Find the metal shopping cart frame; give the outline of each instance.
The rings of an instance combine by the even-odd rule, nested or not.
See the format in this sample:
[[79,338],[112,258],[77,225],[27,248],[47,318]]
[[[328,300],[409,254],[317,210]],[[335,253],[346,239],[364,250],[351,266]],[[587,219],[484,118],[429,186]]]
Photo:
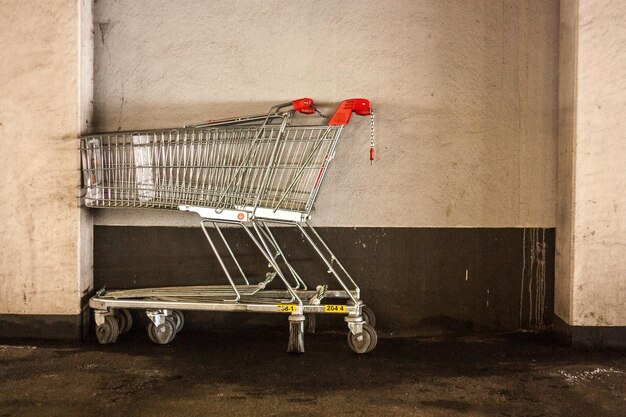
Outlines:
[[[309,97],[272,107],[267,114],[225,119],[185,126],[184,128],[107,133],[82,137],[80,147],[86,206],[97,208],[129,207],[171,209],[198,213],[201,228],[228,281],[228,285],[186,286],[110,291],[101,288],[88,302],[94,311],[97,338],[100,343],[114,343],[120,334],[129,331],[133,321],[129,309],[144,309],[149,319],[148,335],[156,344],[168,344],[184,326],[184,311],[194,310],[234,312],[289,313],[289,352],[304,352],[304,333],[315,331],[315,314],[343,314],[349,329],[348,344],[357,353],[367,353],[376,347],[375,314],[362,301],[359,287],[309,221],[310,213],[340,138],[353,113],[372,118],[372,159],[373,157],[373,112],[367,99],[344,100],[328,123]],[[292,265],[272,232],[270,225],[296,227],[341,288],[333,290],[322,284],[311,290]],[[251,283],[222,231],[225,226],[241,227],[267,262],[270,270],[260,282]],[[318,115],[317,123],[293,124],[294,114]],[[274,280],[283,284],[284,289],[269,288]],[[220,242],[227,254],[220,253],[215,241]],[[338,304],[326,304],[332,299],[346,302]]]

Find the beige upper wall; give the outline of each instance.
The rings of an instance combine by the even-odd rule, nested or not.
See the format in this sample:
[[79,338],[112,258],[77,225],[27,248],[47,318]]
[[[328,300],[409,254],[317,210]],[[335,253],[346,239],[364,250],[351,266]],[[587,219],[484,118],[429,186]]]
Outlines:
[[81,282],[78,251],[81,214],[77,197],[78,162],[76,137],[79,132],[79,38],[79,3],[75,1],[23,1],[0,0],[0,123],[0,252],[0,313],[61,314],[77,314],[80,310]]
[[573,295],[573,324],[593,326],[626,326],[626,320],[626,76],[626,8],[622,0],[591,0],[579,2],[577,106],[576,127],[574,228]]
[[[363,96],[371,99],[377,113],[377,160],[371,168],[368,160],[369,120],[357,118],[345,135],[313,212],[313,224],[340,226],[495,226],[555,226],[558,51],[558,1],[333,1],[302,2],[210,1],[152,1],[148,2],[100,0],[95,5],[95,111],[97,131],[175,126],[206,119],[262,112],[275,103],[306,96],[331,105],[322,109],[330,113],[341,99]],[[194,214],[99,210],[95,221],[102,224],[136,224],[197,225]]]

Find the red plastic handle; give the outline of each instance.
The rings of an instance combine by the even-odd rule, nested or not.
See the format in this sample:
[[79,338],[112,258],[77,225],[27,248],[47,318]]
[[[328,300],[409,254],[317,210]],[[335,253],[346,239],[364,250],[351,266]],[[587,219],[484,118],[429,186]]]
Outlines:
[[313,101],[311,98],[304,98],[296,100],[292,102],[294,110],[304,114],[311,114],[315,113],[315,109]]
[[329,122],[328,125],[347,125],[353,112],[357,114],[357,115],[366,116],[371,114],[371,109],[369,100],[362,98],[356,98],[343,101]]

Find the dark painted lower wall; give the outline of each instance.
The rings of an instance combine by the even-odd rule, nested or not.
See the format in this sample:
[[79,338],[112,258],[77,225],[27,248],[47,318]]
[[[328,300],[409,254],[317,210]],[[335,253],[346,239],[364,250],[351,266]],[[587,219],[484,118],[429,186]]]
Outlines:
[[25,314],[0,314],[0,338],[33,338],[44,339],[67,340],[80,340],[83,336],[82,331],[85,327],[81,321],[81,315],[51,315],[39,314],[35,315]]
[[[490,228],[318,228],[319,232],[361,286],[364,300],[376,310],[379,329],[389,331],[410,330],[414,331],[453,327],[506,330],[551,325],[553,317],[554,257],[554,229]],[[130,288],[173,285],[225,284],[226,280],[200,229],[192,228],[96,226],[94,238],[94,288]],[[312,250],[294,228],[275,228],[275,234],[296,269],[312,287],[322,283],[330,283],[328,275]],[[240,229],[229,229],[224,230],[246,272],[260,280],[269,269]],[[190,324],[231,327],[259,324],[284,325],[284,317],[255,316],[248,314],[218,315],[207,313],[192,315]]]
[[626,348],[626,326],[572,326],[566,323],[559,317],[555,315],[554,322],[554,330],[560,336],[564,343],[575,347],[590,348],[606,347],[613,348]]

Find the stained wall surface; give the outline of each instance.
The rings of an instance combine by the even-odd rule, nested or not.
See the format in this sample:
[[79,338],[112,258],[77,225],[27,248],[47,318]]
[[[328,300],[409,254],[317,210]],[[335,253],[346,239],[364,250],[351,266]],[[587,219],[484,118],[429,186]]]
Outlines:
[[[316,204],[312,221],[321,230],[364,288],[364,299],[380,313],[383,328],[414,328],[444,321],[493,328],[542,327],[551,320],[552,304],[556,191],[558,56],[559,5],[557,1],[363,1],[299,3],[236,1],[139,2],[99,0],[94,6],[95,35],[94,130],[107,131],[180,126],[191,122],[264,112],[273,104],[307,96],[317,99],[324,113],[332,113],[342,99],[367,96],[376,110],[376,161],[371,167],[368,158],[370,125],[368,118],[355,117],[345,133]],[[192,214],[138,210],[95,210],[94,280],[96,287],[127,287],[222,282],[224,277],[197,228],[198,218]],[[323,276],[310,269],[314,259],[297,236],[276,231],[313,288]],[[233,245],[246,253],[241,260],[257,274],[259,267],[249,262],[246,243],[233,233]]]
[[604,0],[600,1],[580,1],[579,6],[579,16],[576,127],[574,229],[574,252],[572,324],[583,326],[626,326],[626,170],[623,165],[626,160],[626,100],[626,78],[623,73],[626,66],[626,29],[623,24],[626,19],[626,9],[621,1]]
[[[81,234],[81,222],[87,222],[88,215],[81,211],[78,202],[78,180],[77,136],[83,124],[78,120],[88,116],[82,111],[79,98],[81,94],[79,56],[79,36],[81,1],[18,2],[2,0],[0,6],[0,92],[0,254],[0,335],[7,336],[13,334],[3,326],[15,317],[6,315],[78,315],[82,291],[92,284],[82,273],[91,267],[81,256],[81,243],[86,241],[89,249],[91,232],[86,228]],[[90,56],[88,47],[83,56]]]
[[560,4],[559,57],[559,85],[558,134],[557,193],[556,238],[555,313],[567,323],[571,323],[572,309],[572,278],[574,257],[573,234],[575,187],[575,155],[576,145],[575,134],[577,89],[578,1],[561,0]]
[[[275,103],[309,95],[323,104],[322,111],[331,113],[341,99],[364,96],[371,99],[377,114],[376,141],[377,159],[372,167],[368,161],[369,119],[356,118],[346,133],[317,202],[312,222],[321,226],[488,227],[555,227],[556,190],[558,47],[558,1],[352,1],[284,2],[165,0],[147,2],[100,0],[95,5],[95,131],[178,126],[207,119],[264,112]],[[106,225],[197,225],[197,216],[179,213],[114,210],[99,210],[95,222]]]

